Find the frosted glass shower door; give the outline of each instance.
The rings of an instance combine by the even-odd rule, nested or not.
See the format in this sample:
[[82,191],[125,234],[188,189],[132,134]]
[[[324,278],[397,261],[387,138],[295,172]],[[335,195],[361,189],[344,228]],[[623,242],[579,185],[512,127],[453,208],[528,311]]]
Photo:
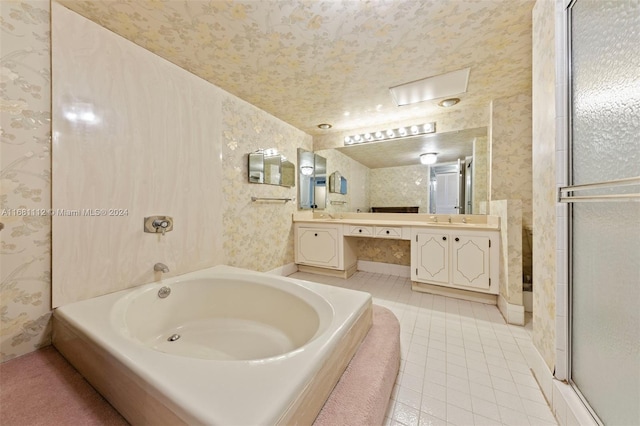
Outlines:
[[577,0],[570,6],[571,112],[571,187],[563,190],[570,205],[570,267],[570,381],[598,419],[606,425],[640,425],[640,198],[636,197],[640,190],[640,29],[640,2],[635,0],[604,1],[600,0]]

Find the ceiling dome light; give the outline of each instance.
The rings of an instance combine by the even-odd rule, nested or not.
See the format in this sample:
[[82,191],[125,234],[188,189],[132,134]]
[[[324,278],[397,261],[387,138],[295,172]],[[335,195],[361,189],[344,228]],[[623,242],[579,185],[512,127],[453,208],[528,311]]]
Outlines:
[[332,125],[327,123],[322,123],[317,125],[318,128],[325,130],[332,128]]
[[438,103],[439,106],[444,107],[451,107],[459,103],[461,99],[457,98],[447,98],[449,99],[445,99]]
[[426,153],[420,155],[420,162],[423,164],[428,165],[436,163],[437,159],[437,153]]

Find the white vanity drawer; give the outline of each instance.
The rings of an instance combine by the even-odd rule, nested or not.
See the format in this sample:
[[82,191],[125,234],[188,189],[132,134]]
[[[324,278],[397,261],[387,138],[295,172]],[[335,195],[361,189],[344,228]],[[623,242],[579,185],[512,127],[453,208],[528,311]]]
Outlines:
[[374,228],[371,226],[348,225],[347,225],[348,228],[346,233],[347,235],[356,236],[366,236],[370,237],[374,235]]
[[403,234],[403,227],[389,227],[375,226],[375,236],[379,238],[390,238],[401,239]]

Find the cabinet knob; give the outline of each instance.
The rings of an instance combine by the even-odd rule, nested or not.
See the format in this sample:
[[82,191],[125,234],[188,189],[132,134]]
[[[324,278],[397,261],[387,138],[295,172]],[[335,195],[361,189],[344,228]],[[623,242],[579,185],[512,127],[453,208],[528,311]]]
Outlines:
[[317,232],[316,234],[315,232],[314,236],[318,236]]
[[357,232],[362,233],[362,229],[358,229],[360,230]]
[[386,234],[390,234],[390,231],[388,230],[387,229]]
[[446,241],[447,239],[444,235],[442,238],[443,241]]
[[459,240],[458,236],[457,238],[456,236],[455,241],[458,242]]

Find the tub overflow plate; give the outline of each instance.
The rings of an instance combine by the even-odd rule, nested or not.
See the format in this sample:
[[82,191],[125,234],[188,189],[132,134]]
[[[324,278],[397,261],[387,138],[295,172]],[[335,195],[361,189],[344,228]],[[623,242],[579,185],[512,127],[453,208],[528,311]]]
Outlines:
[[173,334],[167,339],[169,342],[173,342],[179,340],[181,336],[178,334]]

